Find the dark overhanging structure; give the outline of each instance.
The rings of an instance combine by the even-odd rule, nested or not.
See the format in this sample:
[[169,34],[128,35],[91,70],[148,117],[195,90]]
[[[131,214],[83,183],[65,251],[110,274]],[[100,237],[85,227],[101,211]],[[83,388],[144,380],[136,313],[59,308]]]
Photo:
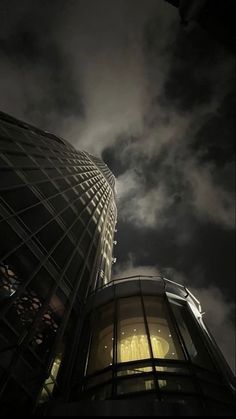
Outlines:
[[141,276],[112,280],[111,271],[116,224],[115,177],[101,160],[85,152],[79,152],[64,140],[1,113],[0,118],[0,233],[1,237],[0,260],[0,400],[1,412],[6,415],[78,416],[93,415],[104,416],[233,415],[235,411],[235,378],[202,320],[202,312],[200,304],[187,288],[165,278]]

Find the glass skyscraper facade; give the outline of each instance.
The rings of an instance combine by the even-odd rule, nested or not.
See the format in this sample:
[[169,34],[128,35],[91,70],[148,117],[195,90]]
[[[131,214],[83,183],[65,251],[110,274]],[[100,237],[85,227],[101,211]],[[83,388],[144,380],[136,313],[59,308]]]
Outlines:
[[[74,333],[86,296],[97,287],[109,283],[113,258],[113,239],[116,221],[116,206],[114,196],[115,177],[101,160],[85,152],[77,151],[63,139],[17,120],[1,112],[0,117],[0,234],[1,238],[0,253],[0,403],[3,410],[32,407],[43,382],[45,382],[41,397],[46,399],[57,384],[56,379],[60,365],[73,345]],[[51,378],[46,380],[50,372]]]
[[63,139],[0,113],[0,368],[0,411],[4,415],[84,416],[113,416],[224,415],[234,415],[235,379],[203,321],[200,304],[187,288],[162,277],[141,276],[112,280],[111,273],[117,214],[115,199],[115,178],[103,161],[85,152],[78,151]]

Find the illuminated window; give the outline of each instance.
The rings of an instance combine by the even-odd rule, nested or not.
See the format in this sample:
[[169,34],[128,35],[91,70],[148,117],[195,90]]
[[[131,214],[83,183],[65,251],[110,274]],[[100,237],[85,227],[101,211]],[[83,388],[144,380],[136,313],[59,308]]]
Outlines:
[[62,352],[60,352],[56,358],[55,358],[53,363],[52,366],[49,377],[46,380],[43,388],[39,398],[39,403],[41,403],[46,402],[52,393],[54,389],[56,383],[56,379],[58,374],[61,363],[62,356]]
[[152,347],[153,355],[155,358],[168,359],[184,359],[184,357],[174,329],[171,323],[165,302],[162,298],[154,297],[144,297],[144,301],[149,330]]
[[120,299],[118,303],[118,323],[117,327],[118,337],[117,335],[118,342],[117,346],[118,358],[118,362],[126,362],[150,358],[150,354],[142,310],[141,301],[139,297],[135,297],[129,298]]

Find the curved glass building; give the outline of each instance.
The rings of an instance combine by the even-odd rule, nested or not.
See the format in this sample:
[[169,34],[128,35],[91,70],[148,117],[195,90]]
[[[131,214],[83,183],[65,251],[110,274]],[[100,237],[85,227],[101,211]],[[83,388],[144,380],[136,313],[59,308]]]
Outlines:
[[0,368],[0,410],[3,415],[123,416],[214,415],[234,415],[235,379],[203,322],[200,304],[186,288],[161,277],[132,277],[113,281],[111,277],[115,226],[117,217],[114,176],[102,161],[86,152],[77,151],[63,139],[0,113]]
[[116,210],[114,186],[115,182],[113,174],[101,160],[85,152],[78,151],[63,139],[24,123],[0,112],[0,235],[1,239],[0,252],[0,403],[2,412],[20,411],[24,412],[31,411],[41,390],[40,399],[47,399],[57,384],[57,376],[60,364],[62,367],[73,342],[75,329],[81,316],[81,308],[88,294],[96,288],[109,282],[111,273],[114,231],[116,222]]
[[[174,415],[234,415],[235,379],[232,373],[203,322],[200,303],[185,287],[161,277],[144,277],[140,276],[113,281],[98,290],[90,296],[86,303],[83,320],[83,326],[73,363],[74,367],[70,383],[66,405],[60,404],[60,411],[56,409],[49,412],[75,415],[79,413],[95,415],[142,415],[147,416]],[[102,400],[107,402],[98,403]]]

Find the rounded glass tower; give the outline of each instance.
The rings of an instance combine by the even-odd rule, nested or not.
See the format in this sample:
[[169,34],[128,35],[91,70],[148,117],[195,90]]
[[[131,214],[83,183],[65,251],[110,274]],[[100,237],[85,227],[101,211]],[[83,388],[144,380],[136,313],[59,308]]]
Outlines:
[[[143,403],[151,403],[151,415],[171,413],[177,415],[187,414],[222,413],[229,414],[233,413],[235,384],[233,375],[202,320],[202,313],[200,304],[187,288],[161,277],[144,277],[140,276],[113,281],[94,293],[86,303],[84,322],[71,385],[70,401],[87,400],[126,400],[127,415],[132,414],[136,401],[142,412]],[[117,402],[113,406],[108,414],[117,415]]]
[[81,310],[88,294],[97,287],[109,282],[111,273],[116,215],[114,176],[102,160],[85,152],[77,150],[62,138],[41,130],[0,112],[0,313],[0,405],[2,414],[24,413],[32,413],[41,388],[41,401],[48,400],[57,385],[58,371],[62,369],[68,358],[74,341],[75,330],[80,320]]

